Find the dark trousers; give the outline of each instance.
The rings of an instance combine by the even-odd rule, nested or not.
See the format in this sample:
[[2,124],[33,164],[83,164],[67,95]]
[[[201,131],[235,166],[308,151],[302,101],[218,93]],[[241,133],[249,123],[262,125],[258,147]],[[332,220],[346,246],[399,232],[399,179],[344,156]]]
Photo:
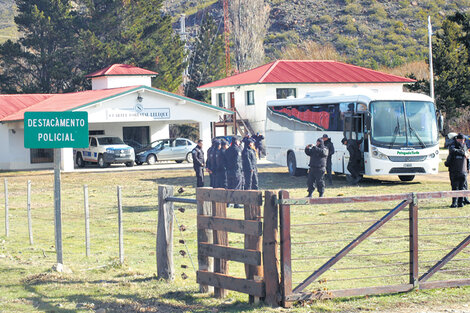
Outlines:
[[[452,190],[466,190],[465,188],[466,184],[467,176],[463,174],[459,173],[454,173],[450,172],[449,174],[451,183]],[[455,204],[462,205],[464,201],[464,197],[459,197],[457,198],[453,198],[451,203]]]
[[327,158],[326,169],[326,178],[329,184],[332,184],[332,164],[331,157],[329,157]]
[[226,172],[224,171],[218,171],[216,172],[215,173],[215,188],[227,188],[227,179]]
[[214,172],[213,171],[210,175],[210,187],[216,188],[216,176]]
[[315,185],[320,195],[321,196],[322,196],[324,192],[325,183],[324,182],[324,177],[325,169],[323,168],[310,168],[309,170],[307,184],[309,194],[314,191],[315,191]]
[[349,162],[347,168],[351,175],[354,180],[358,179],[360,176],[360,163],[358,162],[352,161],[354,162]]
[[244,173],[244,190],[258,190],[258,173],[255,171],[249,171]]
[[204,187],[204,171],[203,167],[196,167],[194,168],[195,172],[197,181],[197,187]]
[[227,174],[227,187],[228,189],[241,190],[243,189],[243,176],[241,171],[228,171]]

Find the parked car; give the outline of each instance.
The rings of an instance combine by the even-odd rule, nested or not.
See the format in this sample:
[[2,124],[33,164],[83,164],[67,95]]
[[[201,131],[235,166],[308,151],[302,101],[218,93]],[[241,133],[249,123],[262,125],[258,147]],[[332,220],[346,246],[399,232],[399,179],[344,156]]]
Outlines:
[[[457,133],[451,132],[445,136],[445,139],[444,148],[448,148],[451,143],[452,143],[455,136],[457,136]],[[466,144],[468,149],[470,149],[470,141],[469,136],[465,135],[464,136],[466,140],[465,142]]]
[[188,139],[184,138],[177,138],[173,139],[163,139],[155,141],[150,144],[146,147],[141,149],[136,155],[135,161],[138,166],[146,162],[150,165],[154,164],[158,161],[162,161],[173,160],[179,163],[183,162],[185,159],[188,163],[192,163],[192,156],[191,152],[196,145],[195,143]]
[[123,142],[121,138],[108,136],[89,136],[89,145],[87,148],[77,149],[74,150],[75,160],[78,167],[84,167],[87,162],[92,163],[96,163],[103,168],[108,166],[113,163],[124,163],[129,167],[133,167],[135,158],[134,149]]

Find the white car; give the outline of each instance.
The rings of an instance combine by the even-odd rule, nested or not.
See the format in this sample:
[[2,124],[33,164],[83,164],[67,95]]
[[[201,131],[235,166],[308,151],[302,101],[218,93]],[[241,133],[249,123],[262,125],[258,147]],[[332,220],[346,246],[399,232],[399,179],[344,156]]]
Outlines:
[[74,151],[76,163],[78,167],[84,167],[87,162],[96,163],[102,168],[107,167],[113,163],[125,163],[127,167],[132,167],[134,164],[135,156],[134,149],[123,142],[119,137],[105,136],[99,135],[101,136],[89,136],[89,144],[88,148],[76,149]]

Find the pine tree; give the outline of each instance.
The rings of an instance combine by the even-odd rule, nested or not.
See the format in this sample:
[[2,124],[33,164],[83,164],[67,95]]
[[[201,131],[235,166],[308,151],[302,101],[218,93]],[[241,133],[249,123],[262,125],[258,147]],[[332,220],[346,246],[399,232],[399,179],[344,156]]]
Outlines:
[[224,45],[223,32],[221,22],[217,25],[212,17],[207,14],[206,15],[194,43],[193,54],[190,58],[191,62],[189,70],[190,81],[185,85],[185,95],[195,99],[208,102],[210,99],[209,91],[198,91],[197,87],[224,77],[225,62]]

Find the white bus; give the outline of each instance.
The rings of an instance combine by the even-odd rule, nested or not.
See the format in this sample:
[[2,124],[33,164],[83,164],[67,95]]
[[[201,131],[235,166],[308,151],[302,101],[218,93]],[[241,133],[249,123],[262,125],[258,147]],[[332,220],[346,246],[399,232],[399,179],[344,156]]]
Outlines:
[[386,94],[367,89],[351,88],[347,89],[330,90],[308,93],[305,98],[268,101],[267,108],[266,131],[265,141],[268,160],[287,167],[291,175],[299,175],[306,172],[309,160],[303,149],[308,144],[315,144],[316,140],[325,133],[331,138],[336,151],[332,158],[332,170],[337,174],[349,174],[347,168],[349,153],[341,142],[341,138],[356,139],[365,138],[361,148],[363,156],[362,174],[371,176],[386,175],[398,175],[402,181],[412,181],[416,175],[437,174],[439,163],[438,128],[435,108],[432,98],[418,93],[400,93]]

